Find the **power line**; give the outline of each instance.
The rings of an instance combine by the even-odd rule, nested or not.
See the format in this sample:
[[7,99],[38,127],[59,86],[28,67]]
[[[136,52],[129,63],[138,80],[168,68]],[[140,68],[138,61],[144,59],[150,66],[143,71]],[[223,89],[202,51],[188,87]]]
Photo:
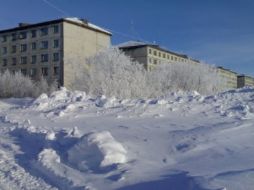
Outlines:
[[66,16],[70,16],[70,14],[62,9],[58,8],[57,6],[47,0],[41,0],[49,6],[53,8],[59,12]]

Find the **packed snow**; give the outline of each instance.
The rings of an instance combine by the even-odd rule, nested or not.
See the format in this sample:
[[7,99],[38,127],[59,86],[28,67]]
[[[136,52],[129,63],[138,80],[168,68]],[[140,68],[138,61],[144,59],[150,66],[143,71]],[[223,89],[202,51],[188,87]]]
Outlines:
[[34,189],[103,190],[157,189],[186,190],[253,190],[254,183],[254,88],[245,88],[232,90],[211,96],[203,96],[196,92],[185,92],[179,91],[160,98],[148,99],[120,99],[105,96],[91,97],[84,92],[78,91],[70,91],[64,88],[49,95],[43,94],[36,99],[29,98],[15,99],[0,99],[0,189]]

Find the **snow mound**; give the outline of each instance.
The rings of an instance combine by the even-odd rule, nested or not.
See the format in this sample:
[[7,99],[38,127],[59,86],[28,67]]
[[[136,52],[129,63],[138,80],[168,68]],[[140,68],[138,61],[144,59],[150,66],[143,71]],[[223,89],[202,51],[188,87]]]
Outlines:
[[102,168],[116,164],[122,164],[127,162],[127,155],[126,157],[127,152],[123,146],[113,138],[109,131],[103,131],[101,132],[95,132],[81,137],[79,141],[68,151],[68,158],[69,162],[77,166],[80,170],[93,169],[97,169]]
[[55,150],[51,149],[45,149],[43,150],[39,153],[38,158],[39,163],[43,164],[42,165],[46,167],[50,167],[51,164],[52,166],[52,163],[60,163],[60,158],[58,154],[57,154]]

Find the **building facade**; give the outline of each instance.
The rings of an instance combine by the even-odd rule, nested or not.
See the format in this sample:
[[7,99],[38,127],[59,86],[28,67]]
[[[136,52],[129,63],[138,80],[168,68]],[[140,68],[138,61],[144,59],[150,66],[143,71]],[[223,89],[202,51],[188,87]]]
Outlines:
[[254,86],[254,78],[249,76],[243,75],[238,75],[237,78],[237,87],[240,88],[244,87],[245,86]]
[[228,69],[226,69],[222,67],[217,67],[217,70],[219,74],[225,82],[226,83],[224,87],[222,88],[227,89],[232,89],[237,88],[238,84],[237,86],[237,73],[232,71]]
[[49,81],[57,80],[60,86],[64,86],[69,87],[74,79],[74,75],[73,64],[84,64],[86,58],[93,55],[100,50],[104,48],[108,48],[111,44],[111,33],[97,26],[92,24],[85,20],[74,18],[65,18],[34,24],[29,24],[21,23],[18,27],[0,31],[0,71],[3,72],[8,69],[12,73],[19,71],[35,80],[41,79],[41,75]]
[[156,66],[157,64],[164,63],[170,63],[185,62],[197,64],[199,61],[190,58],[186,55],[175,53],[170,51],[165,48],[161,48],[159,45],[143,43],[141,42],[130,41],[119,45],[117,46],[127,55],[134,59],[133,60],[143,64],[146,69],[149,70]]

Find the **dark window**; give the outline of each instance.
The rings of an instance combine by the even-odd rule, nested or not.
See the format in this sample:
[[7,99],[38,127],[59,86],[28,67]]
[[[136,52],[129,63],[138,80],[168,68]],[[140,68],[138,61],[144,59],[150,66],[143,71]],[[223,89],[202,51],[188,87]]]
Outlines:
[[13,45],[11,49],[12,54],[13,53],[16,53],[16,45]]
[[56,61],[54,62],[59,61],[59,53],[54,53],[53,56],[53,61]]
[[54,46],[54,48],[58,48],[59,46],[59,40],[54,40],[53,48]]
[[164,52],[163,54],[163,58],[166,58],[166,56]]
[[26,76],[27,74],[27,70],[25,69],[21,69],[21,73]]
[[21,44],[21,52],[26,52],[27,50],[27,44]]
[[7,40],[7,36],[5,35],[3,36],[2,37],[2,42],[6,42]]
[[16,41],[17,37],[17,35],[18,34],[14,33],[12,35],[12,41]]
[[54,69],[54,75],[59,75],[59,67],[55,66]]
[[48,28],[41,28],[41,36],[45,36],[48,35]]
[[7,54],[7,47],[3,47],[2,49],[2,53],[5,54]]
[[48,76],[48,68],[46,67],[42,67],[44,68],[41,68],[42,75],[44,76]]
[[21,32],[19,35],[19,39],[26,39],[27,37],[27,32]]
[[35,38],[37,33],[36,34],[36,30],[32,30],[31,33],[31,37],[34,38]]
[[37,72],[36,68],[32,68],[31,70],[30,68],[30,73],[28,74],[32,77],[36,76],[36,72]]
[[152,54],[152,50],[150,48],[149,50],[149,54]]
[[48,62],[48,54],[42,54],[41,57],[41,62]]
[[7,66],[7,61],[8,63],[7,59],[3,59],[3,65],[4,67]]
[[34,54],[31,58],[31,64],[35,64],[37,61],[37,56],[35,55]]
[[48,49],[48,41],[42,41],[41,44],[41,49]]
[[27,57],[24,56],[23,58],[22,56],[20,62],[21,60],[21,64],[27,64]]
[[159,52],[158,56],[161,57],[161,52]]
[[17,59],[16,58],[12,58],[12,65],[16,65],[17,63]]
[[31,45],[32,50],[36,50],[36,42],[33,42]]
[[53,26],[54,33],[59,33],[59,27],[60,26],[57,25]]
[[154,64],[157,64],[157,60],[155,58],[154,60]]

